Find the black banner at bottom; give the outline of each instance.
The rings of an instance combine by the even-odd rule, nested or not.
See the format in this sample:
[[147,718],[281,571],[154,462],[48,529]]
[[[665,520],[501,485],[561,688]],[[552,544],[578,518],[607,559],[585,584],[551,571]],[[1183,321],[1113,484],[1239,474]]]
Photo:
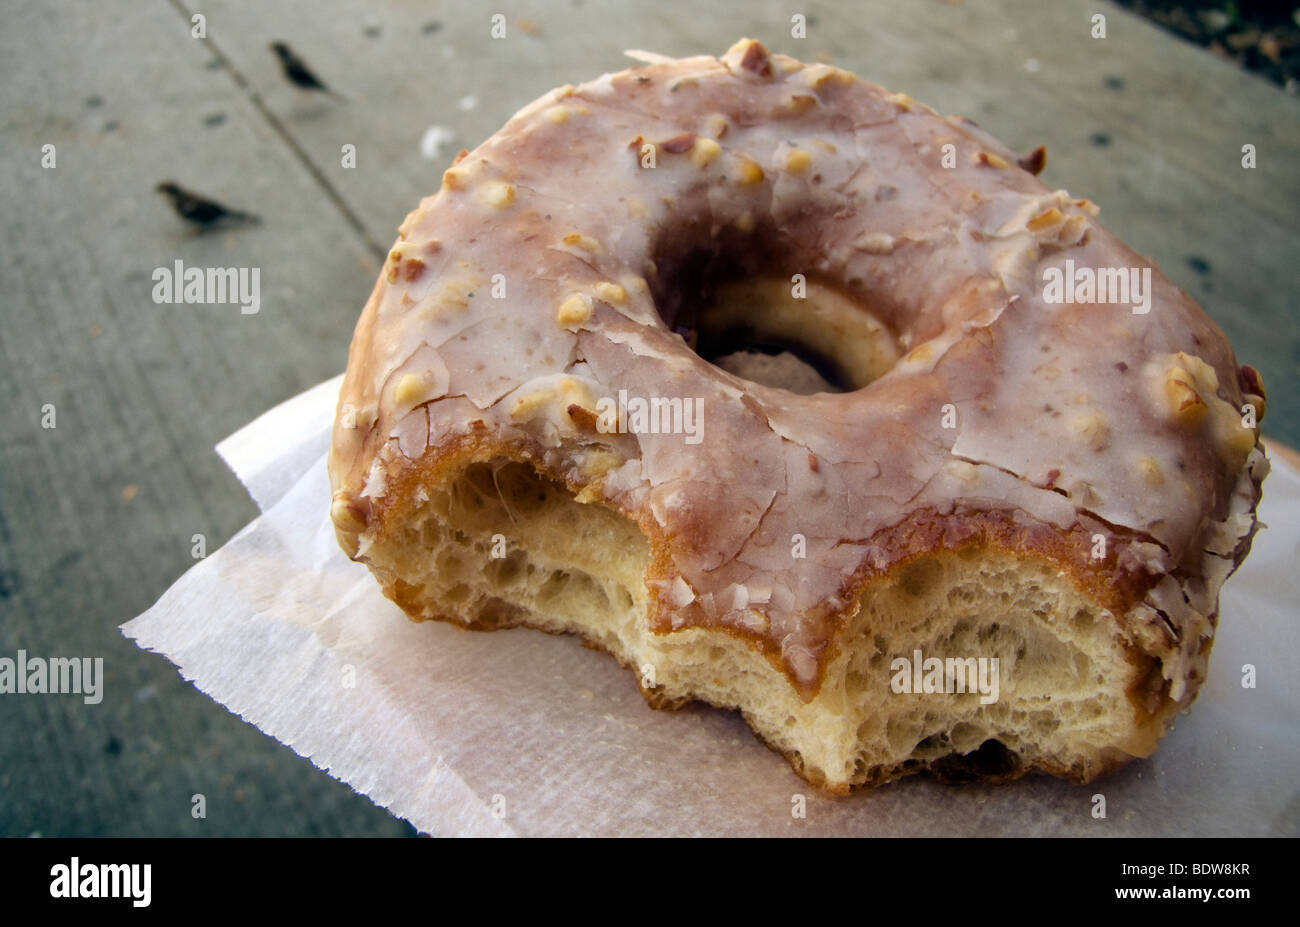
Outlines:
[[1006,911],[1008,906],[1044,900],[1059,910],[1136,909],[1181,912],[1191,905],[1228,915],[1261,900],[1284,901],[1283,878],[1293,846],[1281,840],[1178,839],[964,839],[612,841],[535,841],[184,839],[57,838],[0,840],[0,889],[7,910],[41,908],[79,915],[100,912],[129,916],[155,911],[179,914],[264,913],[336,914],[374,905],[377,913],[408,909],[436,916],[450,904],[487,905],[484,914],[515,906],[536,916],[577,906],[597,912],[604,903],[654,920],[686,906],[695,914],[717,910],[733,915],[748,904],[841,907],[850,895],[865,917],[891,911]]

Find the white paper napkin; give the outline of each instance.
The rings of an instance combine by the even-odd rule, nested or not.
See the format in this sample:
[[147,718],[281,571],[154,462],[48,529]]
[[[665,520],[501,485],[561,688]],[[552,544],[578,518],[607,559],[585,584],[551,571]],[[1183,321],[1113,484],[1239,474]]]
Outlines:
[[[663,713],[646,706],[630,673],[577,641],[523,629],[478,634],[435,622],[415,624],[382,595],[367,570],[340,552],[329,519],[325,458],[340,379],[332,379],[271,410],[217,446],[264,513],[180,578],[151,609],[122,627],[127,637],[172,661],[200,690],[423,832],[439,835],[943,835],[962,834],[1227,835],[1300,834],[1300,689],[1294,668],[1300,649],[1300,473],[1278,460],[1265,484],[1260,516],[1269,527],[1257,535],[1253,552],[1223,592],[1209,681],[1153,757],[1089,787],[1033,776],[1005,786],[944,787],[922,776],[842,799],[820,796],[752,735],[737,715],[700,705]],[[1256,688],[1242,687],[1244,664],[1256,667]],[[1096,817],[1094,795],[1104,795],[1106,817]]]

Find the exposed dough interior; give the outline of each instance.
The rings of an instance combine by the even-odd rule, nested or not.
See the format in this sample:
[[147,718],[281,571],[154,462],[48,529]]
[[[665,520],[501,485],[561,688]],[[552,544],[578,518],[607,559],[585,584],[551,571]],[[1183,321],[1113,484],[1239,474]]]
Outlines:
[[[652,701],[672,705],[692,693],[715,705],[739,709],[759,734],[784,753],[814,782],[836,788],[846,782],[883,781],[921,763],[952,780],[1013,774],[1023,764],[1041,763],[1087,779],[1127,736],[1127,752],[1144,756],[1156,746],[1156,728],[1130,733],[1135,705],[1109,681],[1135,673],[1115,639],[1113,619],[1091,604],[1048,564],[970,548],[924,556],[867,589],[817,697],[805,705],[763,654],[739,638],[686,629],[661,636],[650,632],[647,620],[645,574],[650,548],[636,523],[600,504],[583,504],[561,484],[539,477],[527,463],[497,459],[470,464],[430,495],[388,549],[371,548],[372,562],[390,563],[409,585],[403,603],[413,611],[471,614],[480,626],[507,626],[522,622],[550,631],[576,633],[598,644],[653,685]],[[902,694],[891,691],[891,661],[919,649],[928,658],[999,658],[999,698],[983,705],[980,693]],[[505,557],[493,557],[494,535],[511,539]]]

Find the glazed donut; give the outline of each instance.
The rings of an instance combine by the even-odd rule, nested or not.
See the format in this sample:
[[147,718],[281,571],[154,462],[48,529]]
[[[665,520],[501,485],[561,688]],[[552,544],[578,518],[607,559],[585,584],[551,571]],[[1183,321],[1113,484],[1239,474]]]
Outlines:
[[630,668],[651,705],[670,708],[695,699],[737,711],[810,782],[837,793],[927,769],[945,781],[1010,779],[1033,769],[1084,782],[1149,753],[1204,680],[1222,583],[1249,551],[1266,463],[1257,439],[1265,392],[1254,369],[1238,365],[1224,335],[1193,301],[1099,224],[1094,204],[1038,182],[1043,150],[1022,159],[975,127],[825,64],[804,64],[743,39],[721,57],[668,58],[632,52],[642,65],[544,95],[444,173],[440,190],[407,216],[354,333],[329,456],[333,521],[341,545],[409,616],[486,629],[518,625],[580,635]]

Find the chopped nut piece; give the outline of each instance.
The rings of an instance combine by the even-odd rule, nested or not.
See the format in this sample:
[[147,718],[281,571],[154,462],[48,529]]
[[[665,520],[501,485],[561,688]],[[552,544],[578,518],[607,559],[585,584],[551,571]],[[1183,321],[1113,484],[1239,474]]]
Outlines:
[[1103,450],[1109,441],[1110,429],[1105,415],[1098,411],[1094,411],[1073,417],[1072,426],[1075,435],[1084,441],[1091,449],[1098,451]]
[[1200,357],[1183,352],[1178,352],[1175,356],[1178,362],[1191,374],[1194,384],[1205,392],[1216,392],[1219,384],[1217,372]]
[[1256,369],[1247,364],[1243,364],[1236,374],[1236,380],[1244,393],[1256,395],[1262,399],[1266,394],[1264,390],[1264,379]]
[[338,529],[353,533],[359,533],[365,530],[366,524],[360,510],[360,506],[356,505],[350,494],[345,491],[339,491],[333,495],[330,510],[331,520]]
[[478,189],[478,196],[485,203],[496,208],[505,208],[512,204],[515,198],[515,188],[510,184],[500,181],[490,181],[481,185]]
[[1184,427],[1193,428],[1199,425],[1204,418],[1208,408],[1193,384],[1193,377],[1181,367],[1175,367],[1167,372],[1164,384],[1164,390],[1168,405],[1168,410],[1175,421]]
[[457,190],[463,190],[467,186],[468,180],[468,174],[462,169],[452,168],[446,170],[443,175],[442,185],[448,189]]
[[351,403],[344,403],[340,409],[340,422],[343,428],[350,430],[355,430],[361,428],[369,428],[375,419],[375,408],[371,406],[364,406],[359,409]]
[[557,320],[562,326],[570,327],[579,325],[587,321],[592,316],[592,308],[588,298],[580,294],[574,294],[564,301],[560,306],[557,312]]
[[743,186],[751,186],[760,183],[764,178],[764,173],[759,164],[747,158],[742,157],[739,161],[737,171],[737,180]]
[[564,236],[562,240],[564,244],[582,249],[593,253],[601,249],[598,241],[593,238],[577,232],[572,232]]
[[855,248],[868,253],[882,255],[892,253],[895,246],[895,240],[893,236],[886,233],[872,233],[862,237],[855,242]]
[[1261,402],[1255,403],[1258,418],[1263,416],[1263,400],[1266,396],[1266,391],[1259,372],[1250,365],[1242,365],[1238,372],[1238,381],[1241,391],[1248,396],[1258,397]]
[[570,117],[570,111],[565,107],[560,105],[550,107],[546,112],[547,119],[554,124],[561,125],[568,122]]
[[809,152],[805,150],[796,148],[791,150],[787,156],[786,163],[786,168],[792,173],[796,174],[805,172],[812,164],[812,158]]
[[697,136],[695,132],[688,132],[663,142],[659,144],[659,147],[666,152],[674,154],[681,154],[691,150],[694,147]]
[[770,56],[772,62],[777,72],[782,76],[787,76],[801,70],[805,67],[804,63],[784,54],[777,53]]
[[[559,389],[566,404],[575,404],[587,411],[596,404],[590,388],[581,380],[571,377],[565,377],[559,381]],[[569,405],[570,413],[572,417],[572,405]],[[594,413],[591,413],[594,419]]]
[[778,115],[791,117],[800,115],[814,108],[817,103],[816,97],[808,94],[790,94],[785,96],[777,106]]
[[709,120],[709,130],[713,137],[720,139],[725,135],[729,127],[729,123],[726,117],[720,114],[713,114]]
[[1150,486],[1161,486],[1164,482],[1164,473],[1158,462],[1153,457],[1145,456],[1138,459],[1137,468],[1142,479]]
[[593,448],[587,452],[580,465],[580,471],[582,475],[590,479],[602,477],[618,465],[618,457],[612,452],[598,448]]
[[[854,75],[849,71],[826,64],[818,64],[806,67],[802,80],[814,90],[821,90],[829,84],[841,86],[851,86],[855,79]],[[911,97],[907,101],[911,103]]]
[[1239,418],[1228,433],[1225,443],[1227,451],[1239,458],[1243,458],[1255,447],[1257,439],[1257,429],[1241,426]]
[[1058,235],[1059,244],[1069,247],[1079,243],[1085,239],[1087,234],[1086,217],[1079,215],[1072,215],[1066,219]]
[[577,403],[569,403],[566,408],[568,416],[577,429],[595,434],[599,433],[597,425],[599,418],[595,412]]
[[1064,224],[1065,216],[1055,207],[1051,207],[1031,218],[1026,224],[1026,228],[1033,232],[1037,232]]
[[770,76],[772,72],[769,56],[765,47],[759,41],[750,41],[740,61],[740,66],[744,69],[761,76]]
[[525,418],[529,417],[552,401],[555,397],[552,391],[544,389],[518,397],[513,404],[510,413],[512,418]]
[[698,166],[703,167],[714,161],[721,152],[721,146],[714,140],[700,137],[696,140],[691,152],[692,161]]
[[402,265],[403,279],[407,282],[412,282],[418,279],[422,274],[426,266],[423,261],[416,258],[410,258]]
[[626,298],[626,292],[624,288],[617,284],[609,282],[601,282],[596,284],[594,288],[597,295],[603,300],[612,304],[620,304],[624,302]]
[[421,376],[414,374],[405,374],[399,382],[395,390],[394,399],[401,406],[412,406],[419,402],[426,387],[425,379]]
[[1018,160],[1018,166],[1022,169],[1034,175],[1038,175],[1044,169],[1046,162],[1046,150],[1045,146],[1040,145],[1031,152]]
[[402,252],[398,248],[394,248],[389,253],[389,260],[387,260],[388,267],[385,276],[390,283],[394,283],[398,282],[398,268],[402,260]]
[[1010,166],[1008,162],[1000,156],[994,153],[984,152],[980,152],[979,157],[979,162],[988,166],[999,169],[1004,169]]

